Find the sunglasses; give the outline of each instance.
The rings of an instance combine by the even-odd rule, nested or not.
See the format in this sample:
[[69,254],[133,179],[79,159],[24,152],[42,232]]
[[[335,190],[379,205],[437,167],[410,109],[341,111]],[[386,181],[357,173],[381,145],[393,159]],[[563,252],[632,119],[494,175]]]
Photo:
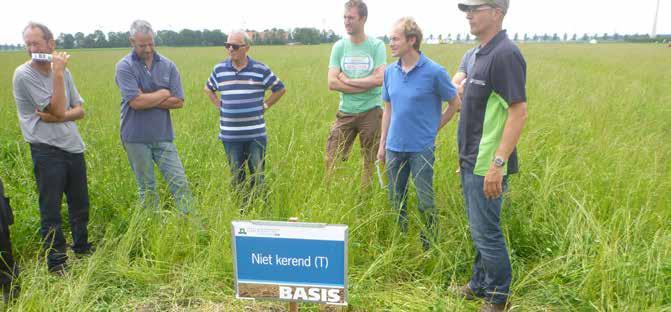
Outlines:
[[246,44],[239,44],[225,43],[225,48],[228,49],[233,48],[234,51],[236,51],[241,48],[247,46]]
[[465,9],[464,12],[468,14],[472,14],[476,12],[492,9],[494,9],[495,8],[491,6],[484,4],[486,5],[482,5],[470,6]]

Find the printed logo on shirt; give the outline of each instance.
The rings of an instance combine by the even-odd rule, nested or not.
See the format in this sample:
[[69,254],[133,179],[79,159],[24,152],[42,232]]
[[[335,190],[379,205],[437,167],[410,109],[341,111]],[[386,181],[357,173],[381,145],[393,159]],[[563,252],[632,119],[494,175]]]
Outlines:
[[374,64],[372,57],[368,55],[362,55],[360,56],[347,56],[343,57],[342,64],[342,69],[348,77],[353,78],[360,78],[368,76],[372,72]]
[[482,86],[486,86],[487,85],[485,81],[481,80],[479,80],[471,78],[470,80],[469,78],[469,82],[472,84],[474,84]]

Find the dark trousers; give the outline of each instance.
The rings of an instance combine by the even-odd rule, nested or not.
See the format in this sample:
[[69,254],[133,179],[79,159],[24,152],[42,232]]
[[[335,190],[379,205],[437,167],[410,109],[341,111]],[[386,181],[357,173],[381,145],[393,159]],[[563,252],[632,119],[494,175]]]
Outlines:
[[5,197],[4,187],[0,179],[0,286],[4,288],[11,285],[14,279],[19,276],[18,267],[14,261],[9,230],[9,225],[13,224],[13,215],[9,203],[9,199]]
[[[259,195],[265,201],[267,193],[264,187],[265,175],[264,177],[265,154],[267,142],[266,138],[243,142],[223,142],[232,178],[231,185],[238,195],[242,195],[243,202],[243,206],[247,204],[253,197]],[[248,178],[245,169],[245,164],[250,173]]]
[[41,220],[40,232],[44,240],[44,249],[48,251],[47,258],[47,265],[51,268],[64,264],[67,259],[66,250],[66,241],[61,228],[61,215],[60,211],[63,195],[67,196],[69,222],[72,234],[73,242],[72,250],[76,253],[87,253],[91,247],[88,241],[88,234],[87,227],[89,216],[89,203],[87,181],[86,166],[83,153],[76,154],[67,152],[55,147],[44,144],[30,144],[31,152],[39,195],[39,205]]

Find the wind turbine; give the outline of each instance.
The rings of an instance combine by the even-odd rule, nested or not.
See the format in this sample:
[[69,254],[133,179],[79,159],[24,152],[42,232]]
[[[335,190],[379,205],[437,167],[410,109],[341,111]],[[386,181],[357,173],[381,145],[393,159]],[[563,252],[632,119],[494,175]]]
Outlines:
[[658,13],[659,13],[660,0],[657,0],[657,4],[656,9],[654,20],[653,29],[652,28],[651,38],[656,38],[657,32]]

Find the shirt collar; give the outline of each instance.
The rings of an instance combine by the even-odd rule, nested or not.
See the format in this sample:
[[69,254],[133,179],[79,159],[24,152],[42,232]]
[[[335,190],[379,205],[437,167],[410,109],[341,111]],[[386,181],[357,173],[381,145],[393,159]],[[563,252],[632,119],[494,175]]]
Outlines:
[[[224,65],[234,70],[235,70],[235,67],[233,67],[232,60],[229,58],[228,58],[224,61]],[[245,68],[244,67],[241,71],[248,68],[252,66],[255,62],[251,57],[247,56],[246,55],[248,63]]]
[[484,55],[489,53],[496,46],[497,46],[500,41],[507,37],[506,30],[501,30],[483,47],[481,47],[477,53],[477,55]]
[[[416,69],[414,68],[419,68],[423,66],[427,61],[427,59],[425,55],[420,51],[419,52],[419,58],[412,70]],[[396,63],[395,62],[395,67],[400,70],[402,70],[402,64],[401,59],[400,57]]]
[[[132,58],[135,61],[141,62],[141,58],[137,55],[135,51],[134,50],[131,52]],[[159,62],[160,60],[160,55],[156,52],[154,52],[153,57],[153,62]]]

